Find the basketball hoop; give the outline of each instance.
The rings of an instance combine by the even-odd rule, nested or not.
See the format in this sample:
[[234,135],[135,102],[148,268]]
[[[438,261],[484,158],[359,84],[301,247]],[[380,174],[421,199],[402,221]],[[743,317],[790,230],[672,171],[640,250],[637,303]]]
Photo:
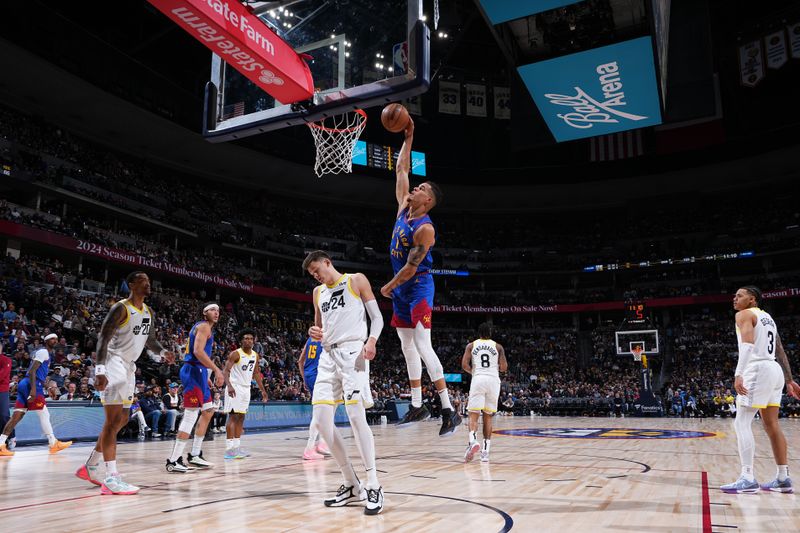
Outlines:
[[319,121],[307,123],[316,144],[316,159],[314,169],[316,174],[319,178],[324,174],[337,174],[343,172],[350,173],[352,169],[352,161],[353,153],[356,143],[365,127],[367,116],[363,110],[355,109],[344,114],[327,117]]
[[633,357],[635,361],[640,362],[642,361],[643,351],[640,347],[636,346],[632,351]]

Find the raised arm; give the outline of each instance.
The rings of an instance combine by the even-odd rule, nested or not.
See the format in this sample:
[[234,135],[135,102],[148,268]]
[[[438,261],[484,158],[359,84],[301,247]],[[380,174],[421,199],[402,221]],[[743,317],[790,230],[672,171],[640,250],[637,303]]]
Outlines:
[[429,250],[435,244],[435,230],[431,224],[424,224],[417,229],[414,234],[413,245],[409,251],[407,262],[388,283],[381,288],[381,294],[386,297],[391,297],[391,292],[396,288],[411,279],[417,271],[418,267],[425,258]]
[[406,206],[410,189],[409,180],[409,175],[411,167],[411,150],[413,142],[414,125],[413,121],[409,116],[409,122],[405,132],[405,141],[400,151],[396,165],[396,196],[398,204],[398,215]]
[[498,361],[500,373],[501,372],[505,373],[508,369],[508,365],[504,349],[501,344],[497,343],[496,347],[498,351],[499,360]]
[[469,343],[466,347],[464,353],[462,357],[462,368],[466,373],[472,374],[471,361],[471,354],[473,347],[473,343]]

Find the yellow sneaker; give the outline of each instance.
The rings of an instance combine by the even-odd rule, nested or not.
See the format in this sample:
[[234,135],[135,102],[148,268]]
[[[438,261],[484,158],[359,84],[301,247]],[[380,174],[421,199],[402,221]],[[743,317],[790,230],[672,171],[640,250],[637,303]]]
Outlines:
[[50,454],[54,454],[67,448],[72,445],[72,441],[68,441],[64,442],[57,440],[54,445],[50,446],[49,451]]
[[15,452],[8,450],[7,446],[4,442],[4,444],[0,445],[0,457],[11,457],[15,455]]

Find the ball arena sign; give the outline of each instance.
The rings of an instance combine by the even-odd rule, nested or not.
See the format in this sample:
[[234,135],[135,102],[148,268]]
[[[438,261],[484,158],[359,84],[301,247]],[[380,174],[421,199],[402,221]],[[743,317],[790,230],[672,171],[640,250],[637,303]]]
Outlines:
[[525,428],[523,429],[500,430],[493,432],[501,435],[525,437],[554,438],[595,439],[683,439],[716,437],[717,433],[711,432],[656,429],[612,428]]

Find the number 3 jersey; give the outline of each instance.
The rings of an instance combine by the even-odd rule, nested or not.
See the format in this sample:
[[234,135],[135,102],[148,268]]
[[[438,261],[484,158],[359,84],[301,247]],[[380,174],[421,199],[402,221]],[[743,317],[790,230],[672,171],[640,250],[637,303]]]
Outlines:
[[251,350],[249,355],[240,347],[237,351],[239,358],[238,362],[233,365],[230,372],[230,382],[237,388],[245,388],[249,390],[251,384],[257,357],[257,352]]
[[499,366],[498,362],[499,356],[495,341],[488,339],[479,339],[474,341],[471,354],[472,358],[472,369],[473,377],[482,376],[490,376],[499,379]]
[[367,323],[364,305],[351,287],[351,274],[343,274],[339,280],[332,285],[321,285],[316,294],[316,302],[321,312],[322,318],[322,328],[324,333],[323,344],[327,349],[334,344],[339,344],[350,341],[359,341],[364,342],[367,338]]
[[[756,321],[754,329],[754,339],[755,351],[751,356],[749,363],[766,360],[770,361],[776,359],[777,327],[772,317],[766,312],[758,308],[748,308],[756,317]],[[742,343],[741,334],[737,325],[736,330],[737,339],[740,346]]]
[[145,303],[141,309],[136,308],[129,300],[121,300],[127,312],[125,321],[120,325],[110,341],[107,349],[109,357],[116,356],[129,363],[137,361],[143,350],[149,335],[152,325],[152,312]]

